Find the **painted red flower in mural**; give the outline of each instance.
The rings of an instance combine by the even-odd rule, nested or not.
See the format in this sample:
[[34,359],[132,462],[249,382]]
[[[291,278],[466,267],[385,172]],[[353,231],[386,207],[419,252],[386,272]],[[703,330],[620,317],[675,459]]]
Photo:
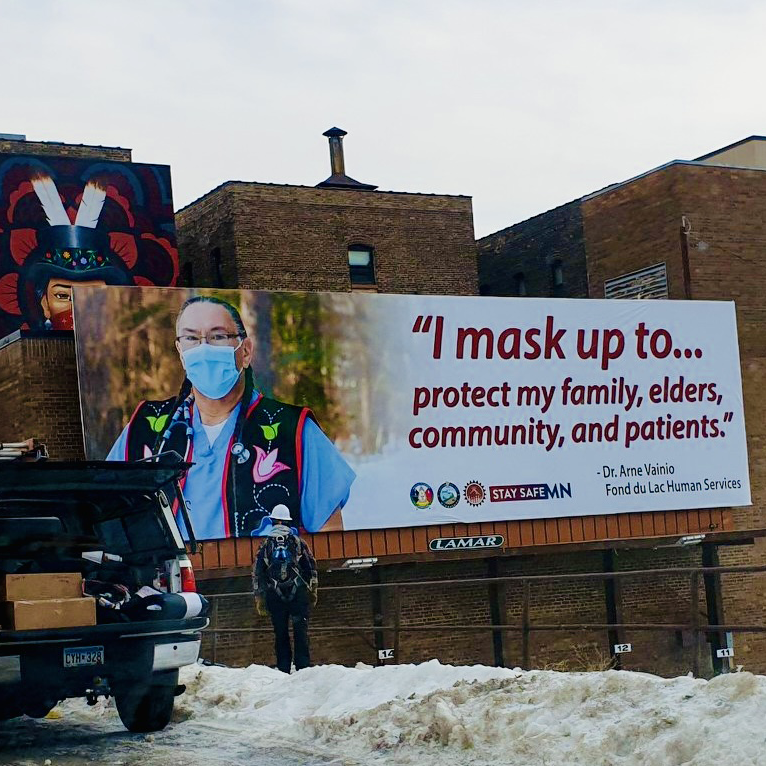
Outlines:
[[18,300],[18,285],[19,277],[18,273],[12,272],[0,277],[0,310],[14,316],[20,315],[21,311]]

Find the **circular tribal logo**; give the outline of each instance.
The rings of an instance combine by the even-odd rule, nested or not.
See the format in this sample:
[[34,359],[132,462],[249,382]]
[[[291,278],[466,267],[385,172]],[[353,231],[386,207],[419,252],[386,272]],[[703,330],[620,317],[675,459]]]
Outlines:
[[437,494],[437,498],[442,506],[449,509],[454,507],[460,502],[460,492],[457,486],[450,482],[445,482],[438,487]]
[[433,489],[426,483],[419,482],[412,486],[410,493],[410,497],[411,501],[416,508],[422,509],[426,509],[430,507],[433,501],[434,496]]
[[472,506],[479,506],[484,502],[486,494],[484,486],[479,481],[472,481],[467,483],[464,489],[464,495],[468,504]]

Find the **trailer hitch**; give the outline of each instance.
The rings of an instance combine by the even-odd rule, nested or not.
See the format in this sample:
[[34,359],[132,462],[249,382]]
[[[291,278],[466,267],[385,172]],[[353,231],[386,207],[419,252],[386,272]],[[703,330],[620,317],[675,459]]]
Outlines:
[[109,685],[108,680],[97,676],[93,678],[93,687],[86,689],[85,695],[88,706],[95,706],[99,696],[103,696],[107,698],[112,694]]

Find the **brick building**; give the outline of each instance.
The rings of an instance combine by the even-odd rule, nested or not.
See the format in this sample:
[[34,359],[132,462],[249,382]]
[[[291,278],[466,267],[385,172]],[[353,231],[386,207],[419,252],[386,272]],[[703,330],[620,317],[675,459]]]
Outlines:
[[470,197],[377,191],[375,186],[363,184],[346,176],[341,143],[344,131],[335,128],[325,133],[330,139],[332,176],[313,187],[236,181],[228,181],[179,211],[176,219],[181,257],[181,272],[187,285],[272,290],[344,291],[354,288],[393,293],[477,295],[472,205]]
[[[766,269],[761,261],[766,239],[763,211],[766,201],[766,137],[754,136],[691,161],[673,161],[627,181],[613,185],[478,240],[480,286],[483,294],[607,298],[657,298],[735,301],[736,305],[753,503],[751,507],[732,509],[733,529],[762,530],[766,525],[766,412],[761,395],[766,374],[764,347]],[[763,618],[766,577],[723,577],[721,616],[729,623],[754,624]],[[766,547],[762,538],[753,537],[749,545],[719,547],[705,543],[696,554],[697,561],[766,564]],[[757,666],[763,671],[766,643],[755,634],[736,636],[737,656],[747,663],[758,657]],[[557,264],[562,267],[557,285],[555,278]]]
[[481,295],[583,298],[588,296],[587,274],[584,247],[582,205],[579,199],[477,240],[479,263],[479,287]]
[[[494,576],[534,577],[695,565],[701,561],[701,549],[675,546],[679,536],[705,532],[723,543],[751,526],[725,511],[646,513],[315,534],[309,540],[323,571],[319,606],[314,621],[314,654],[316,662],[377,662],[377,649],[396,645],[392,626],[426,625],[427,629],[399,632],[396,660],[410,663],[436,657],[443,661],[586,667],[607,658],[616,639],[635,642],[629,666],[672,675],[692,669],[694,647],[680,628],[645,641],[599,629],[531,633],[527,642],[517,628],[524,616],[544,624],[671,621],[689,600],[690,582],[683,573],[659,579],[625,579],[618,588],[599,580],[579,579],[496,582]],[[380,191],[346,176],[341,149],[342,130],[329,130],[332,176],[313,187],[229,181],[177,213],[182,282],[196,286],[289,290],[378,290],[382,292],[450,294],[492,293],[504,273],[501,259],[494,277],[478,279],[470,197]],[[0,342],[0,441],[32,435],[47,442],[54,459],[83,457],[73,338],[68,333],[42,335],[21,331]],[[513,292],[584,297],[588,294],[586,234],[595,219],[585,215],[582,200],[554,211],[556,220],[541,228],[545,254],[526,244],[528,258],[540,265],[539,280],[527,266],[511,271]],[[272,661],[271,628],[256,619],[248,595],[215,599],[214,621],[220,628],[259,628],[260,632],[206,633],[204,655],[231,664]],[[207,540],[194,558],[201,589],[207,593],[247,593],[255,545],[252,539]],[[427,545],[432,538],[500,533],[505,544],[495,551],[432,553]],[[693,594],[701,599],[702,621],[717,619],[713,585],[706,583]],[[69,152],[120,153],[129,162],[130,151],[53,145],[51,151]],[[338,626],[376,625],[376,631],[322,632]],[[375,559],[375,566],[359,570],[344,565],[359,559]],[[439,624],[458,623],[478,630],[458,633]],[[766,668],[766,657],[761,651],[747,669]],[[538,219],[530,219],[527,231],[534,237]],[[38,144],[19,146],[19,151],[38,151]],[[708,651],[701,666],[708,672],[711,665]],[[426,579],[430,585],[406,586]]]

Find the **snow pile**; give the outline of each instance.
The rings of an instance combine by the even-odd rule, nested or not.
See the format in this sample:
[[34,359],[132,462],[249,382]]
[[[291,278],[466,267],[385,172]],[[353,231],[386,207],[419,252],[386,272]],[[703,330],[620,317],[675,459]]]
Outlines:
[[452,668],[433,661],[419,665],[345,668],[337,665],[311,668],[289,676],[259,665],[241,669],[193,666],[181,672],[188,691],[177,702],[178,721],[206,723],[308,745],[365,763],[464,765],[469,764],[627,766],[741,766],[766,764],[766,678],[743,673],[720,676],[710,681],[685,677],[668,680],[645,674],[622,671],[591,673],[526,672],[480,666]]
[[500,678],[517,678],[522,671],[480,666],[443,666],[436,660],[418,665],[394,665],[377,668],[359,663],[355,669],[337,665],[319,666],[288,675],[264,666],[256,665],[238,669],[210,666],[189,666],[181,671],[181,682],[186,684],[188,690],[175,703],[180,717],[205,717],[210,719],[271,724],[276,721],[284,722],[277,729],[288,731],[295,727],[295,722],[315,717],[332,720],[364,710],[372,710],[393,700],[410,696],[415,692],[424,695],[463,681],[485,681]]

